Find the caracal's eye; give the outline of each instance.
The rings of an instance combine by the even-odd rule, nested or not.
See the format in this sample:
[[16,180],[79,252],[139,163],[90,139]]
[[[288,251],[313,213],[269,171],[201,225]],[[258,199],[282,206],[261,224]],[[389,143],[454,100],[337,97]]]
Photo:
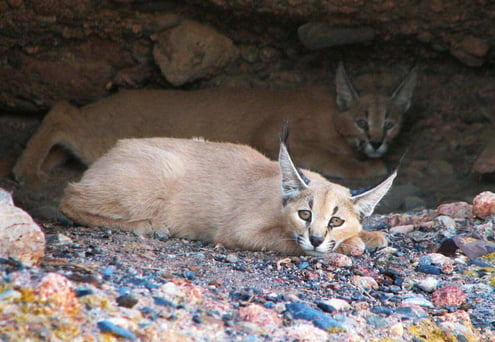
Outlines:
[[312,214],[310,210],[299,210],[298,213],[299,217],[303,220],[309,222],[311,221]]
[[334,227],[338,227],[342,225],[346,221],[340,217],[334,216],[329,220],[328,226],[334,228]]
[[360,128],[364,130],[368,130],[368,122],[366,120],[362,119],[357,119],[356,121],[356,125]]
[[394,127],[395,123],[394,125],[394,122],[390,121],[386,121],[384,124],[384,129],[387,130],[388,130]]

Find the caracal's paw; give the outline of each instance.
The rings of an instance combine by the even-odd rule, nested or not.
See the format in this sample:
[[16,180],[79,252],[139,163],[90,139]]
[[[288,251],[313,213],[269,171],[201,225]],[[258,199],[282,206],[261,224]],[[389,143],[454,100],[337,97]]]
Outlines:
[[361,255],[363,254],[366,247],[365,243],[364,242],[359,236],[355,236],[344,241],[340,244],[336,251],[338,253],[354,256]]
[[367,249],[371,251],[381,248],[385,247],[388,245],[388,241],[386,235],[383,233],[379,231],[368,231],[362,230],[359,235],[362,240],[366,246],[366,250]]

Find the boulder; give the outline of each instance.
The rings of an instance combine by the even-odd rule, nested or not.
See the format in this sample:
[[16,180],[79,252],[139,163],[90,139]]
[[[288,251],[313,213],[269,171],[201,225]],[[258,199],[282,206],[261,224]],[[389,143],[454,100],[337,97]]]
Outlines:
[[12,257],[22,262],[27,265],[35,265],[44,256],[45,250],[45,236],[41,229],[33,220],[29,214],[14,205],[11,195],[6,191],[0,188],[0,258],[7,258]]
[[239,52],[230,39],[217,32],[213,27],[189,20],[184,20],[177,26],[153,36],[155,43],[153,50],[153,56],[163,75],[169,82],[175,86],[179,86],[192,81],[214,75],[228,65],[239,56]]

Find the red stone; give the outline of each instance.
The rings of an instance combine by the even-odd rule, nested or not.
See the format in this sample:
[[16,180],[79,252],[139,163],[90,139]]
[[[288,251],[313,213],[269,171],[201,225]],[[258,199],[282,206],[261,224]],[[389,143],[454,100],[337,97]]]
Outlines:
[[462,290],[458,287],[451,285],[453,286],[447,286],[439,289],[433,292],[432,297],[432,301],[434,305],[438,307],[447,306],[458,306],[462,304],[466,300],[466,296]]
[[280,326],[282,322],[281,321],[276,312],[276,311],[268,309],[258,304],[251,304],[245,307],[241,307],[239,310],[239,316],[242,320],[253,323],[259,326],[267,328]]
[[486,191],[479,194],[474,198],[472,211],[474,216],[478,217],[482,219],[495,214],[495,193],[488,191]]

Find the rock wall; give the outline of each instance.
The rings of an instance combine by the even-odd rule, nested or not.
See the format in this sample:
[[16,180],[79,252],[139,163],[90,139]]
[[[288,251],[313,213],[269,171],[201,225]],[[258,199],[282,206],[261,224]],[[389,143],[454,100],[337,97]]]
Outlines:
[[[65,99],[80,105],[93,101],[119,88],[212,86],[245,83],[250,86],[268,86],[283,87],[310,81],[296,72],[285,72],[297,69],[300,63],[313,66],[318,65],[326,72],[328,54],[338,61],[350,43],[371,50],[362,55],[371,54],[372,46],[389,46],[407,63],[416,58],[451,56],[470,67],[492,65],[494,58],[493,47],[495,40],[495,4],[490,1],[453,1],[441,0],[412,2],[404,0],[369,2],[362,0],[292,1],[256,0],[164,1],[126,0],[82,1],[70,0],[0,0],[0,109],[16,113],[45,111],[58,100]],[[257,76],[235,79],[224,77],[234,73]],[[192,24],[185,19],[193,19],[202,24]],[[207,78],[209,83],[197,83]]]

